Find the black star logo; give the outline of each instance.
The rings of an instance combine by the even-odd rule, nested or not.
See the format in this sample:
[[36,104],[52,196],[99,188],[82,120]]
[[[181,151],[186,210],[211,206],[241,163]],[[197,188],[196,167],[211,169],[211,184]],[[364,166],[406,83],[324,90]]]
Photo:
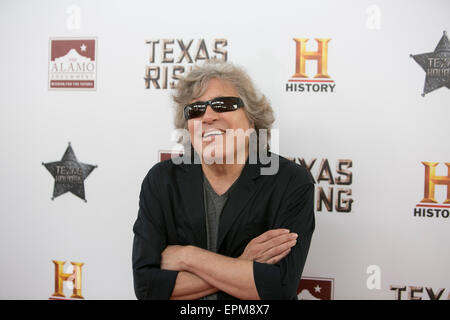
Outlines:
[[53,199],[69,191],[80,198],[87,202],[85,198],[84,181],[97,166],[78,162],[70,143],[69,144],[61,160],[61,161],[46,163],[42,163],[55,179],[52,201]]
[[410,55],[424,70],[426,74],[424,90],[422,96],[432,91],[444,86],[450,89],[450,43],[445,30],[443,35],[433,53],[432,52],[414,55]]

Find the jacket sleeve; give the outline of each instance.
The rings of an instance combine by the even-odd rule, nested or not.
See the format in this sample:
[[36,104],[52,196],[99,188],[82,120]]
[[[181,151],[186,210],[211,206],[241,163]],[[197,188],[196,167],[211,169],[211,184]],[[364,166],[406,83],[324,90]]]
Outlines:
[[133,228],[134,236],[132,256],[133,272],[135,294],[138,299],[169,299],[173,290],[178,271],[173,271],[160,269],[161,257],[161,252],[167,247],[167,236],[166,227],[164,223],[163,212],[158,195],[157,179],[157,164],[149,172],[142,183],[140,192],[138,216]]
[[312,236],[315,227],[314,206],[314,185],[308,172],[298,170],[289,183],[286,190],[286,195],[282,201],[281,209],[277,216],[274,228],[286,228],[298,234],[297,244],[293,247],[288,255],[276,264],[267,264],[256,262],[253,265],[255,284],[261,299],[267,299],[271,300],[276,299],[297,299],[297,290],[309,249]]

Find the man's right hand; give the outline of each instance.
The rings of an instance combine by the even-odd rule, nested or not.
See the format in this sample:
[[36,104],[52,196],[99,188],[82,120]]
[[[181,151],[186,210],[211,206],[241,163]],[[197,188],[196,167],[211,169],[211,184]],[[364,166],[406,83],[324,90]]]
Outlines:
[[277,263],[286,256],[288,255],[292,247],[296,244],[298,235],[295,233],[291,233],[286,229],[272,229],[251,240],[246,247],[239,259],[249,260],[269,264],[273,264]]

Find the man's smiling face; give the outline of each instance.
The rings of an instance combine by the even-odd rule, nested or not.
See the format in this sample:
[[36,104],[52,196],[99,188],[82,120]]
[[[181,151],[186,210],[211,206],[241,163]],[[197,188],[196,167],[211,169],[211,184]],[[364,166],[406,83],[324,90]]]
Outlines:
[[[239,139],[233,138],[234,144],[226,146],[227,135],[226,130],[234,130],[231,132],[236,133],[236,130],[240,129],[244,132],[253,127],[250,123],[243,108],[228,112],[216,112],[208,105],[205,112],[202,116],[188,120],[188,128],[192,144],[194,148],[199,155],[203,154],[203,158],[207,163],[211,163],[212,159],[222,159],[222,163],[226,163],[226,159],[235,159],[238,150],[243,152],[242,147],[236,144]],[[214,78],[209,81],[206,90],[203,95],[190,102],[201,101],[207,101],[214,98],[221,97],[239,97],[237,90],[228,82]],[[248,144],[248,138],[244,144]]]

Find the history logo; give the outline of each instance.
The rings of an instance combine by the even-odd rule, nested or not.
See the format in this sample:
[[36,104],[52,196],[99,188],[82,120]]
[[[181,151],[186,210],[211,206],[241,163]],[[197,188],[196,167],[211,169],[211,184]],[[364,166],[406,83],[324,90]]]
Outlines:
[[[64,272],[63,268],[66,262],[64,261],[52,260],[54,267],[54,292],[49,300],[72,300],[85,299],[82,295],[82,268],[85,263],[71,262],[66,271]],[[70,290],[72,290],[72,294],[69,299],[67,299],[63,289],[63,284],[66,283],[66,287]]]
[[228,43],[227,39],[213,39],[211,42],[204,39],[150,39],[145,41],[149,49],[148,65],[145,66],[145,89],[173,89],[178,79],[193,68],[195,64],[213,59],[227,61],[228,57],[228,51],[227,49]]
[[85,195],[84,181],[97,166],[83,163],[78,161],[71,146],[70,142],[61,160],[56,162],[42,163],[54,178],[54,187],[52,200],[57,197],[67,192],[70,192],[86,202]]
[[299,300],[333,300],[334,294],[334,278],[324,278],[306,277],[302,277],[299,283],[297,291],[297,296]]
[[434,51],[426,53],[414,55],[410,55],[422,68],[426,72],[425,83],[422,96],[444,86],[450,89],[450,43],[445,30],[440,40]]
[[96,74],[97,70],[96,65],[96,38],[67,38],[61,39],[51,38],[49,51],[49,89],[62,90],[96,90]]
[[[306,48],[309,44],[309,38],[294,38],[295,46],[295,72],[287,82],[285,88],[286,92],[335,92],[335,82],[328,73],[328,46],[331,39],[329,38],[318,38],[314,39],[317,44],[317,51],[310,51]],[[314,62],[317,65],[314,71]]]
[[[449,218],[450,212],[450,162],[445,162],[444,164],[447,169],[447,175],[441,176],[436,173],[436,170],[439,165],[439,162],[428,162],[425,161],[421,162],[424,167],[424,186],[423,197],[414,209],[413,213],[414,217],[426,217],[445,218]],[[446,189],[445,199],[437,199],[436,190],[436,186],[441,186]]]

